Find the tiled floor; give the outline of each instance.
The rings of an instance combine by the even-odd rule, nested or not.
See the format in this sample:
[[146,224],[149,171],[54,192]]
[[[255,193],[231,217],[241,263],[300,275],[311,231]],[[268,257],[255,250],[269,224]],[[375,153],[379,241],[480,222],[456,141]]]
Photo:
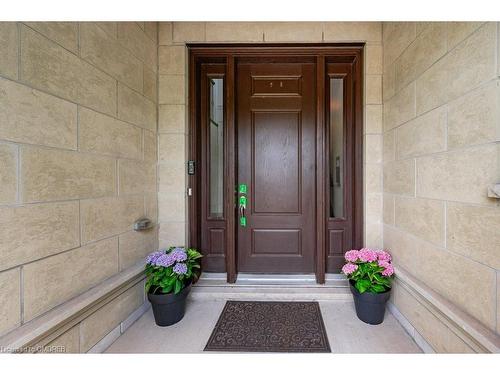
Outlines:
[[[189,301],[184,319],[175,325],[168,327],[159,327],[155,325],[151,308],[116,341],[108,348],[107,353],[191,353],[202,352],[225,303],[223,300],[203,300],[193,299]],[[417,353],[421,352],[415,343],[389,311],[387,311],[385,320],[381,325],[373,326],[364,323],[357,319],[352,301],[341,300],[337,301],[319,301],[330,344],[333,353]]]

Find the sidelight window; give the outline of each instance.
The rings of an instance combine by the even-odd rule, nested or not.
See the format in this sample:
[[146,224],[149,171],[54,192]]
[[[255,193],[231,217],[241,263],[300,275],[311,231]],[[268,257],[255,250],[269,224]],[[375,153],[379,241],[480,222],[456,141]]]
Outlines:
[[329,105],[329,154],[330,176],[329,180],[330,200],[330,217],[337,218],[344,217],[344,142],[344,78],[330,78],[329,96],[330,100]]
[[224,165],[224,97],[224,85],[223,78],[209,78],[209,135],[208,139],[209,145],[209,189],[210,193],[209,206],[209,216],[213,218],[223,218],[223,179],[224,173],[223,169]]

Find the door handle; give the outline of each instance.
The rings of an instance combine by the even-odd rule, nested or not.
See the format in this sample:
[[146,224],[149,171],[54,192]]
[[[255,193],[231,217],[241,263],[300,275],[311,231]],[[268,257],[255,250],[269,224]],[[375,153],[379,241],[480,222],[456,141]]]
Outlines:
[[240,226],[245,227],[246,227],[247,222],[246,219],[245,212],[247,201],[247,200],[246,196],[242,195],[239,198],[239,210],[240,216],[239,218]]
[[246,197],[247,189],[246,184],[240,184],[238,189],[240,194],[239,199],[239,222],[241,227],[246,227],[247,223],[247,218],[246,220],[245,212],[247,204],[247,195]]
[[240,214],[240,218],[246,218],[245,215],[245,206],[244,206],[240,204],[239,208]]

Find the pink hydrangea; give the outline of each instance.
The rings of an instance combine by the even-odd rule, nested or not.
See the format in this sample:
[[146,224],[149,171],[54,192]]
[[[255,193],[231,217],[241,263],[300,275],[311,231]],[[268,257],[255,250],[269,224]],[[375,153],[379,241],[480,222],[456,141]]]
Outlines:
[[389,261],[389,263],[392,259],[391,255],[387,252],[383,250],[376,250],[377,255],[378,259],[378,260],[385,261]]
[[350,250],[345,253],[345,259],[349,262],[356,262],[359,258],[359,251],[357,250]]
[[394,273],[394,269],[392,265],[391,264],[387,264],[387,267],[382,271],[382,275],[385,276],[389,277],[393,275]]
[[380,267],[386,268],[391,265],[388,261],[382,260],[378,260],[378,262],[377,262]]
[[345,275],[349,275],[356,271],[358,269],[358,265],[350,263],[347,263],[342,267],[342,271]]
[[378,256],[375,250],[374,250],[367,248],[361,248],[363,249],[359,250],[359,259],[364,262],[373,262],[377,260]]

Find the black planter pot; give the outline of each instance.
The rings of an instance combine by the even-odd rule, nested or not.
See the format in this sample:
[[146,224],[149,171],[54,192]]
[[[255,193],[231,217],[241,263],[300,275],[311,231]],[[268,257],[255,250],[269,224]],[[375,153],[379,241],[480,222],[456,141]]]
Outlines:
[[191,284],[189,284],[177,294],[172,293],[166,294],[154,294],[148,293],[148,299],[151,303],[156,324],[159,326],[170,326],[180,321],[184,317],[186,304],[186,300],[191,288]]
[[391,290],[389,290],[383,293],[369,293],[371,292],[360,293],[355,287],[353,281],[349,281],[354,300],[356,313],[359,319],[364,322],[373,325],[381,324],[384,319],[386,304],[389,299]]

